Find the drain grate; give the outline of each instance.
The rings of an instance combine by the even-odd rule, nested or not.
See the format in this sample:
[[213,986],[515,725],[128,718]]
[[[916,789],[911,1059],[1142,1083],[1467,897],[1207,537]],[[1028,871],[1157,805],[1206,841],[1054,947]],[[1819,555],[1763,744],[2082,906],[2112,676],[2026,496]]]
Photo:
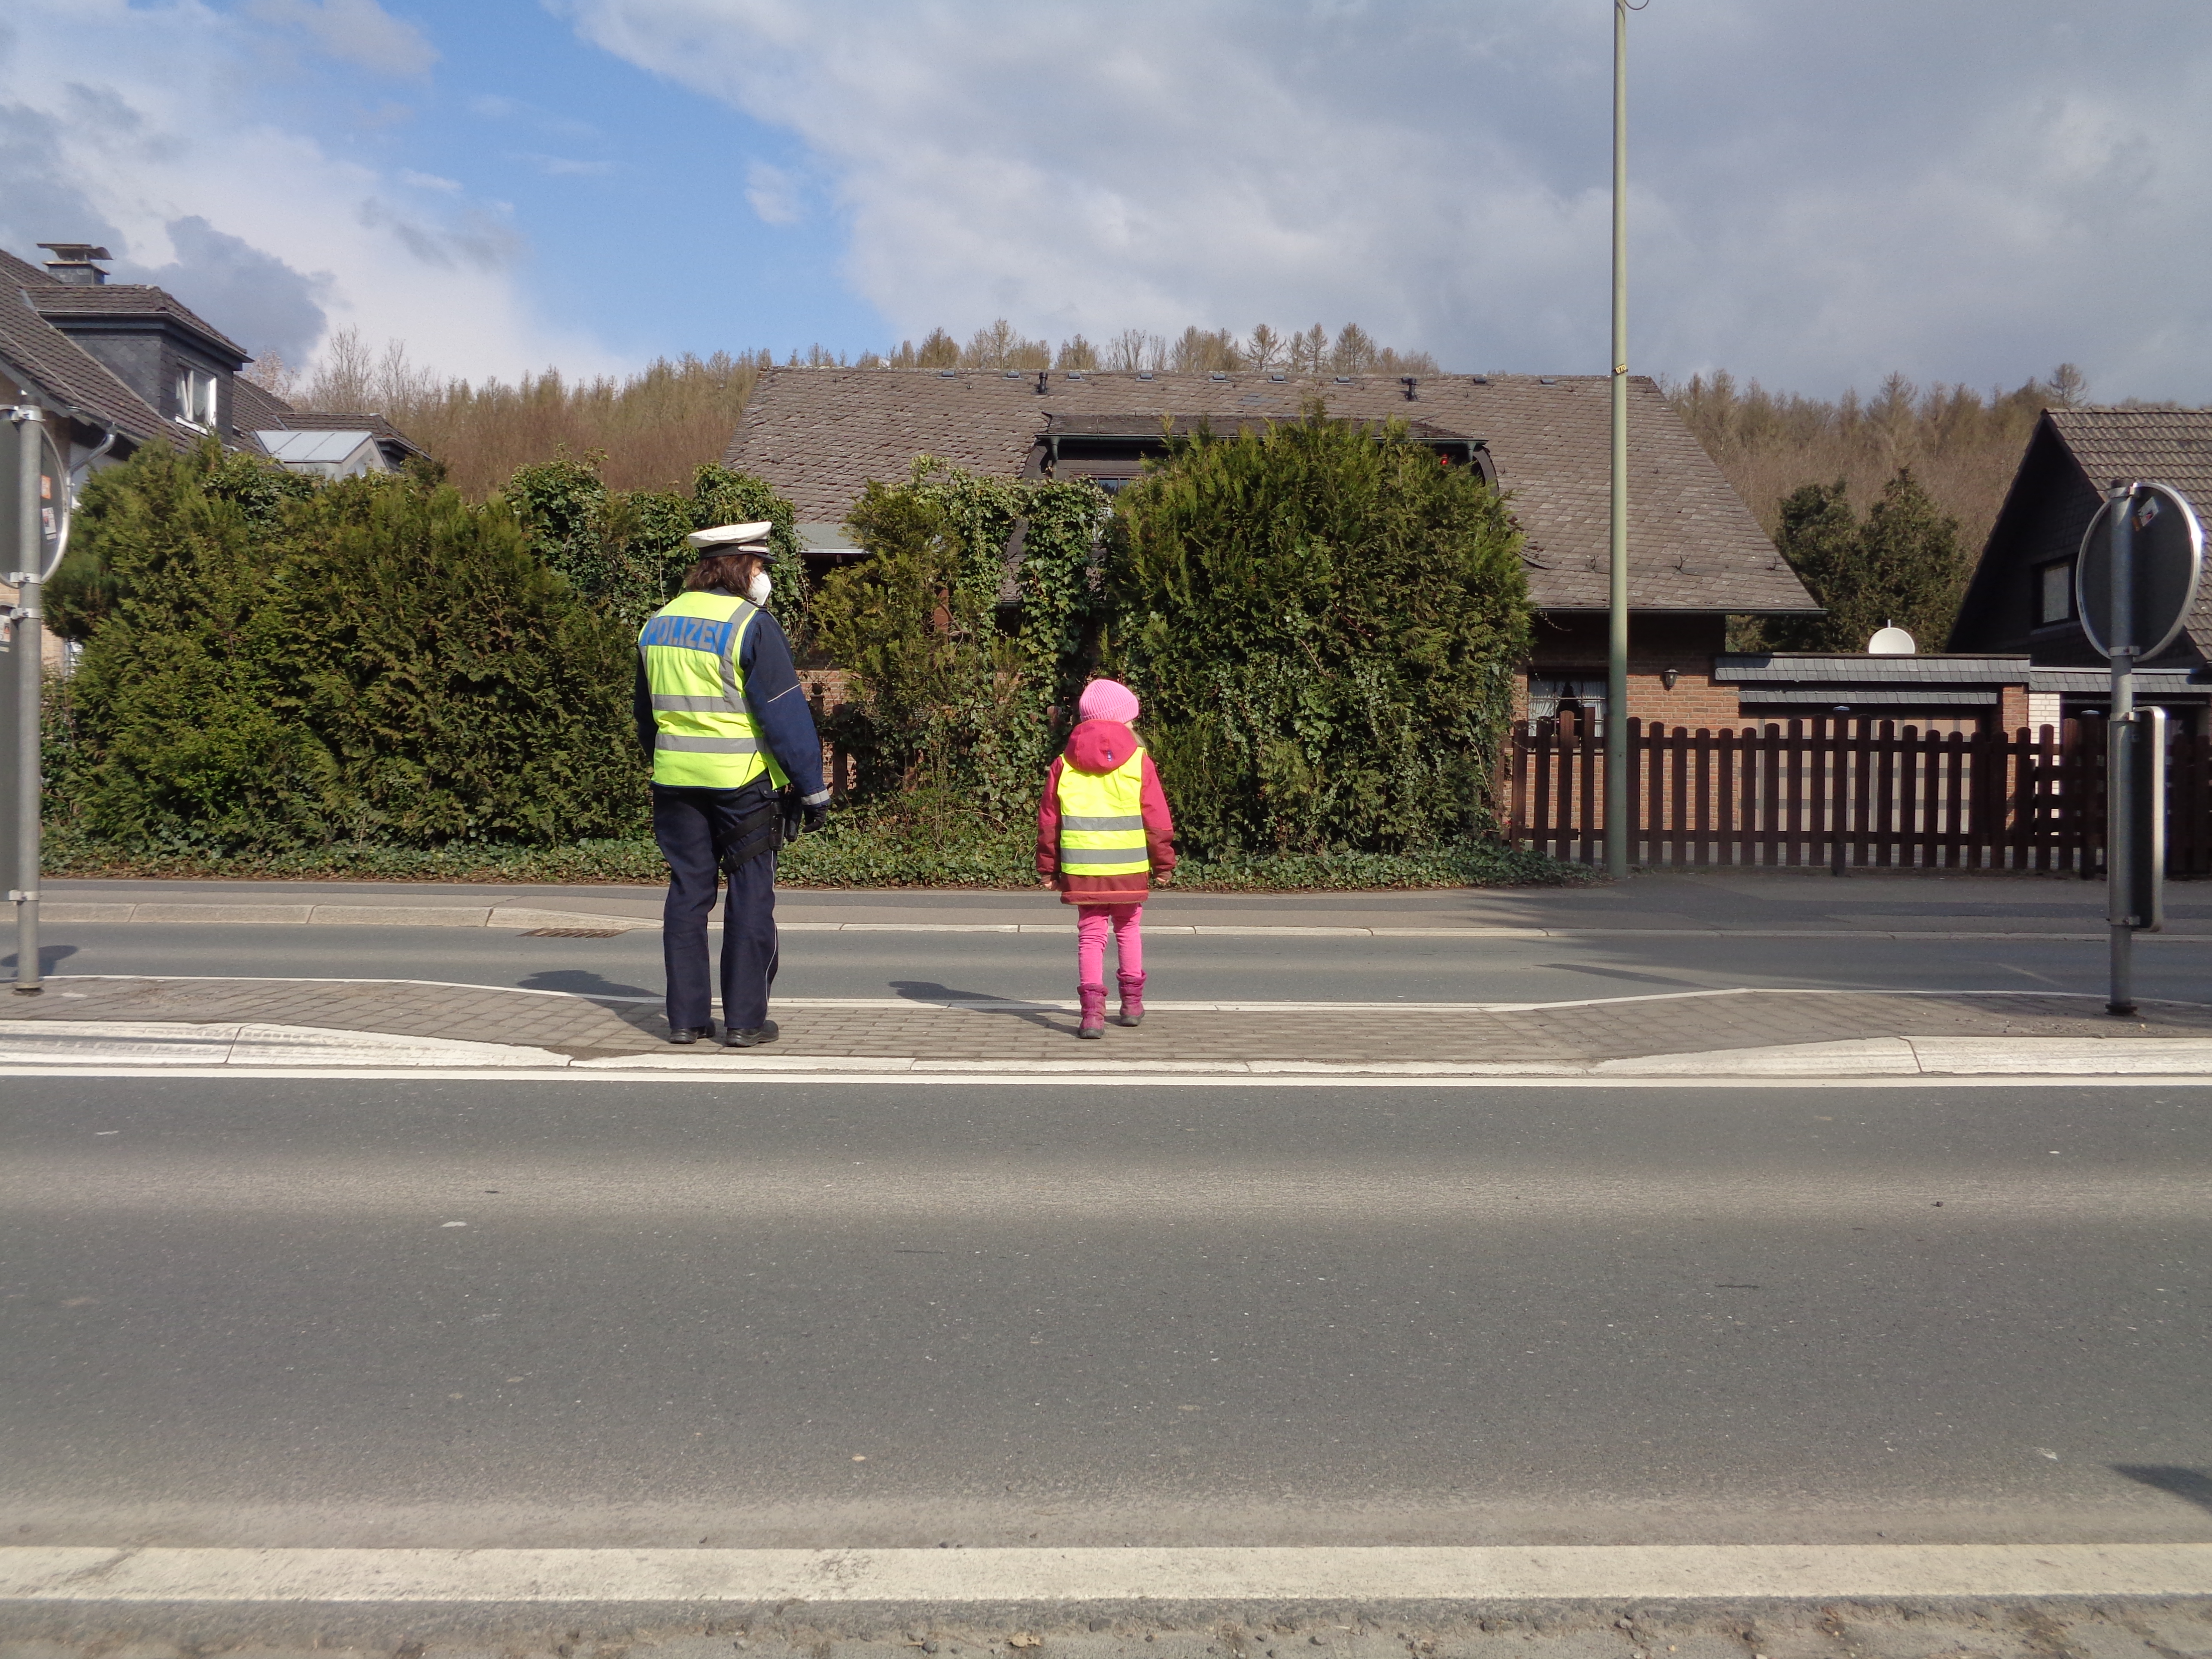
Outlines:
[[600,929],[557,927],[537,928],[525,931],[520,936],[529,938],[607,938],[620,936],[626,929]]

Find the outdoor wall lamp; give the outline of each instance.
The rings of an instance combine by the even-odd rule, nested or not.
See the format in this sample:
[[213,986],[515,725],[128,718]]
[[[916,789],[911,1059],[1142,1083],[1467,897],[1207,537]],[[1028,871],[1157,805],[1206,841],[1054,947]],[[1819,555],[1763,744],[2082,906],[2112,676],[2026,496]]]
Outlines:
[[1674,667],[1669,667],[1662,671],[1661,677],[1664,688],[1670,692],[1674,689],[1680,676],[1680,671]]

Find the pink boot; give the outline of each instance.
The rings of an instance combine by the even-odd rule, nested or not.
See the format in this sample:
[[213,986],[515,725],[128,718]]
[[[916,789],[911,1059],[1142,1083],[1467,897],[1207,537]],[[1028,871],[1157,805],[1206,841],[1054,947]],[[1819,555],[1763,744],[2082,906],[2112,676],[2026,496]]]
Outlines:
[[1102,984],[1079,987],[1081,1011],[1078,1036],[1085,1039],[1103,1039],[1104,1021],[1105,991]]
[[1115,1023],[1125,1027],[1139,1026],[1145,1016],[1143,1000],[1146,975],[1141,973],[1133,974],[1123,972],[1117,974],[1120,995],[1120,1006]]

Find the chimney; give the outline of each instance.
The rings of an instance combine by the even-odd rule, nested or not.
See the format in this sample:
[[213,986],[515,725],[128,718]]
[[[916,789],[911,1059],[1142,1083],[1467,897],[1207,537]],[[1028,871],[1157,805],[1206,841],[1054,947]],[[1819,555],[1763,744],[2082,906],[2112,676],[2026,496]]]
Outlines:
[[114,256],[104,246],[78,243],[38,243],[55,256],[46,263],[46,268],[58,282],[73,286],[95,286],[106,283],[108,273],[94,261],[112,259]]

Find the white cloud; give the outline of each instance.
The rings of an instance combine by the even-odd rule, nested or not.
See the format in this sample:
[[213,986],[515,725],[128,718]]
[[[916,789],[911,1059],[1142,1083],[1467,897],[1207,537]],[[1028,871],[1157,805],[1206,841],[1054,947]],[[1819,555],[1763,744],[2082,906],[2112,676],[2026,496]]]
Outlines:
[[245,11],[254,19],[295,27],[307,35],[323,53],[380,73],[407,76],[424,75],[437,60],[438,53],[415,27],[385,12],[375,0],[248,0]]
[[[127,266],[207,296],[209,320],[249,345],[264,338],[292,356],[313,307],[327,329],[357,328],[367,340],[404,339],[415,361],[471,377],[510,376],[553,362],[586,374],[617,370],[622,364],[589,337],[544,324],[521,295],[517,268],[526,249],[506,210],[428,174],[384,174],[251,112],[269,75],[286,73],[259,21],[191,0],[15,0],[0,58],[0,246],[27,254],[37,241],[85,235],[105,240]],[[360,9],[336,8],[335,15],[359,20]]]
[[[1359,320],[1394,343],[1429,347],[1454,366],[1601,370],[1607,347],[1610,26],[1607,9],[1567,0],[1190,0],[1132,10],[1124,0],[965,0],[958,8],[869,0],[568,0],[580,33],[611,52],[794,133],[849,228],[849,280],[903,331],[1008,317],[1030,333]],[[1895,366],[1922,380],[2016,380],[2071,357],[2107,392],[2212,398],[2212,300],[2198,276],[2212,251],[2212,20],[2199,0],[2149,0],[2086,17],[2073,0],[1929,7],[1918,0],[1867,0],[1850,9],[1709,0],[1638,13],[1632,21],[1633,362],[1675,373],[1721,363],[1812,392],[1868,382]],[[797,204],[751,169],[747,198],[771,222]]]
[[411,169],[401,169],[398,175],[400,183],[415,188],[426,189],[449,193],[460,191],[463,188],[459,181],[437,175],[421,173]]
[[795,223],[803,216],[798,180],[786,171],[757,160],[748,165],[746,198],[757,215],[766,223],[781,226]]
[[511,159],[526,161],[549,177],[602,177],[611,175],[615,170],[613,163],[605,161],[587,161],[532,152],[510,152]]

